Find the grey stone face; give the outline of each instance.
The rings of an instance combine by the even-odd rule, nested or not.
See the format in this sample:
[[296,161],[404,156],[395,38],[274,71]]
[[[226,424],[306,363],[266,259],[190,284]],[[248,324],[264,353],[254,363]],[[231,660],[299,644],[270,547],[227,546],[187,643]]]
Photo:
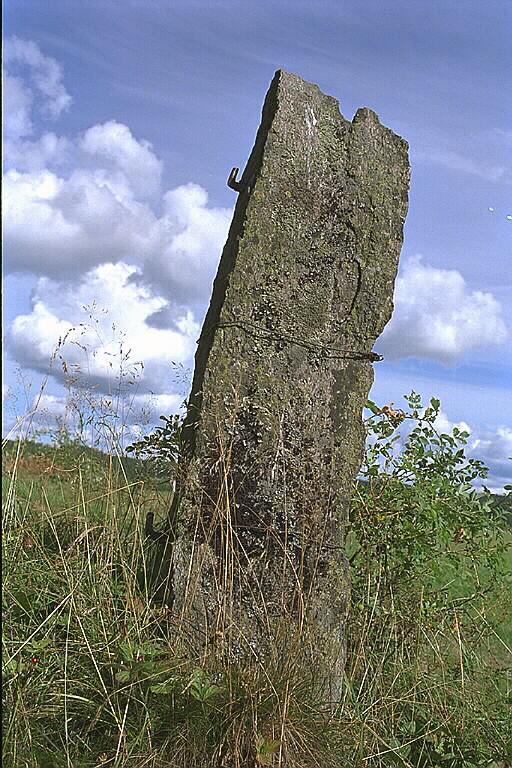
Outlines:
[[171,514],[176,537],[173,552],[174,608],[191,629],[191,640],[229,642],[234,653],[267,644],[286,625],[313,644],[317,658],[324,658],[335,685],[343,670],[343,628],[350,593],[344,550],[344,531],[352,485],[362,460],[363,441],[362,412],[373,378],[372,347],[391,315],[393,290],[407,209],[409,170],[406,142],[383,126],[371,109],[359,109],[351,123],[340,115],[337,101],[295,75],[278,70],[268,91],[255,144],[242,177],[235,213],[214,284],[212,297],[197,349],[194,378],[185,425],[181,475]]

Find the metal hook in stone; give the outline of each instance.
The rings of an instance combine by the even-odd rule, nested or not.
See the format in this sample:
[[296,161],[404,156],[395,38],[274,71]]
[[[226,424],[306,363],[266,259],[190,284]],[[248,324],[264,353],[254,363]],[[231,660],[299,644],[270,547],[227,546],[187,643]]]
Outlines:
[[229,175],[227,182],[228,187],[238,192],[242,191],[242,184],[236,178],[239,171],[239,167],[233,167]]

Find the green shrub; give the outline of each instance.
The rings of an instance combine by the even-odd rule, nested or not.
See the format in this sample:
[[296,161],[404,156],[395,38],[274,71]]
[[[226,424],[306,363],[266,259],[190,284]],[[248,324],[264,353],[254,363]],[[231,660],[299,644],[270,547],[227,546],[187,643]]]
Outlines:
[[[348,540],[352,570],[352,606],[348,631],[349,689],[344,703],[363,715],[365,765],[464,766],[501,764],[512,757],[512,719],[510,715],[510,629],[502,619],[511,612],[510,571],[505,557],[511,541],[504,507],[487,490],[476,491],[470,483],[485,478],[487,471],[480,461],[465,457],[468,434],[455,428],[452,435],[439,433],[435,426],[441,403],[433,398],[425,409],[414,392],[407,399],[408,411],[368,404],[371,414],[367,422],[370,439],[360,480],[354,494]],[[373,730],[374,757],[369,760]]]

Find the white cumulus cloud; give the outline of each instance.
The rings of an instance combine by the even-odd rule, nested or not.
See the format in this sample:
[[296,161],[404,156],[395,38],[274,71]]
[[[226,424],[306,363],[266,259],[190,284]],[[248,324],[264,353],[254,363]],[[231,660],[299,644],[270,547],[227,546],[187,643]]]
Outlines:
[[162,215],[158,218],[149,205],[136,199],[126,179],[102,169],[93,170],[76,169],[66,179],[48,170],[27,173],[11,170],[4,175],[4,245],[6,270],[13,272],[24,272],[70,279],[101,263],[131,261],[142,266],[142,279],[168,297],[177,305],[208,300],[211,284],[228,230],[231,213],[228,209],[209,207],[206,190],[196,184],[186,184],[164,194]]
[[508,333],[500,304],[491,293],[469,290],[462,275],[456,270],[440,269],[424,264],[421,257],[417,256],[408,260],[396,281],[395,292],[395,310],[392,318],[381,337],[377,348],[386,358],[423,357],[449,365],[454,364],[466,351],[476,347],[503,343],[508,339]]
[[434,426],[438,433],[451,435],[455,427],[460,431],[471,433],[471,428],[465,421],[455,422],[450,421],[446,413],[441,409],[434,423]]
[[137,271],[136,267],[119,263],[101,265],[91,270],[74,286],[47,278],[39,278],[31,298],[32,308],[29,314],[17,315],[8,330],[7,339],[8,348],[18,362],[27,368],[44,373],[49,370],[50,360],[55,359],[50,372],[57,381],[65,382],[71,374],[85,386],[94,387],[100,392],[110,393],[129,386],[141,395],[153,393],[159,396],[177,396],[175,367],[190,365],[200,327],[189,312],[176,316],[174,329],[160,329],[147,325],[148,317],[166,306],[166,300],[131,279]]
[[[162,163],[147,140],[134,136],[128,126],[114,120],[94,125],[75,138],[34,130],[43,110],[46,117],[57,118],[69,105],[71,100],[64,87],[60,65],[55,60],[44,56],[34,43],[13,37],[5,45],[5,94],[4,199],[3,222],[5,267],[8,272],[23,272],[69,280],[76,279],[95,266],[123,261],[141,266],[141,280],[169,298],[174,306],[183,306],[189,302],[206,303],[232,213],[228,209],[210,207],[206,190],[196,184],[186,184],[161,194]],[[162,327],[172,322],[171,314],[163,312],[154,321]]]
[[66,179],[47,170],[29,173],[21,173],[15,170],[8,171],[4,178],[4,245],[6,270],[13,272],[30,272],[40,275],[74,277],[101,263],[117,261],[135,256],[142,257],[157,244],[151,239],[156,219],[149,208],[118,188],[108,176],[100,171],[96,173],[77,169]]
[[31,115],[33,95],[30,89],[26,87],[20,78],[14,77],[4,72],[3,81],[5,113],[3,126],[4,134],[4,140],[8,140],[12,138],[20,138],[31,134],[33,129]]
[[156,224],[159,247],[153,249],[144,261],[143,279],[156,289],[164,290],[165,294],[183,303],[199,303],[208,301],[211,290],[211,285],[227,234],[231,217],[231,210],[223,208],[213,208],[208,206],[208,196],[205,190],[197,184],[190,183],[168,191],[163,197],[163,214]]
[[18,140],[12,141],[6,140],[4,150],[5,167],[15,169],[19,171],[43,171],[49,168],[59,168],[68,164],[73,152],[73,143],[65,137],[59,136],[52,132],[47,132],[34,141],[27,140],[22,141]]
[[70,143],[65,137],[59,137],[51,132],[46,132],[37,138],[33,138],[34,130],[33,117],[35,112],[43,119],[55,120],[71,105],[71,98],[67,92],[62,81],[62,71],[58,62],[51,58],[44,56],[35,43],[12,37],[5,42],[3,64],[4,111],[3,130],[3,159],[5,168],[16,168],[20,170],[42,170],[49,164],[62,165],[69,155]]
[[[42,109],[50,118],[55,119],[65,110],[69,108],[71,102],[71,98],[62,82],[63,76],[61,65],[54,59],[44,55],[36,43],[13,36],[6,40],[3,51],[3,58],[4,66],[12,71],[18,68],[25,68],[28,72],[28,79],[42,100]],[[30,123],[24,123],[25,134]],[[24,109],[29,109],[27,104]],[[30,122],[30,116],[26,119]],[[20,106],[18,101],[18,111]]]
[[505,426],[500,426],[494,431],[483,431],[474,437],[470,444],[470,452],[473,456],[482,460],[489,469],[489,481],[487,485],[499,490],[506,484],[512,484],[512,428]]
[[[63,83],[61,66],[31,42],[12,37],[6,44],[4,62],[6,128],[3,227],[6,272],[34,275],[30,310],[16,316],[7,332],[8,349],[17,363],[28,370],[49,374],[58,385],[74,377],[78,385],[92,387],[99,394],[113,393],[122,377],[125,387],[131,382],[131,402],[149,418],[178,410],[189,385],[189,374],[199,328],[195,315],[204,309],[231,218],[231,210],[210,206],[206,190],[194,182],[161,192],[162,163],[147,140],[134,136],[128,126],[113,120],[94,125],[73,138],[40,129],[43,119],[57,119],[72,103]],[[64,396],[48,394],[39,406],[54,419],[63,414]]]
[[114,173],[121,172],[127,181],[130,190],[137,196],[143,197],[154,195],[159,191],[162,169],[162,164],[154,154],[150,143],[144,140],[138,141],[134,138],[129,128],[123,124],[112,120],[103,124],[94,126],[88,129],[80,140],[80,146],[87,154],[110,162]]

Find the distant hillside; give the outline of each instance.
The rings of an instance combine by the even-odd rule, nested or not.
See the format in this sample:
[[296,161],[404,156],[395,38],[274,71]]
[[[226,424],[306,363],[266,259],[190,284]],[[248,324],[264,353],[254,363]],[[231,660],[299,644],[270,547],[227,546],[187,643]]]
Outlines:
[[[153,462],[128,456],[119,456],[110,454],[77,442],[72,442],[61,445],[57,445],[27,440],[20,443],[13,440],[6,440],[3,447],[2,462],[2,473],[9,473],[16,464],[17,470],[31,476],[58,477],[65,478],[75,471],[80,470],[90,476],[99,473],[119,471],[129,481],[158,479]],[[508,522],[512,527],[512,493],[507,495],[491,494],[492,505],[505,511]]]
[[133,457],[112,455],[79,443],[69,443],[62,445],[42,443],[31,440],[21,441],[6,440],[3,445],[2,460],[2,472],[11,472],[15,466],[17,470],[29,475],[64,478],[74,471],[79,469],[90,476],[96,472],[119,471],[129,480],[137,480],[143,471],[147,471],[144,462]]

